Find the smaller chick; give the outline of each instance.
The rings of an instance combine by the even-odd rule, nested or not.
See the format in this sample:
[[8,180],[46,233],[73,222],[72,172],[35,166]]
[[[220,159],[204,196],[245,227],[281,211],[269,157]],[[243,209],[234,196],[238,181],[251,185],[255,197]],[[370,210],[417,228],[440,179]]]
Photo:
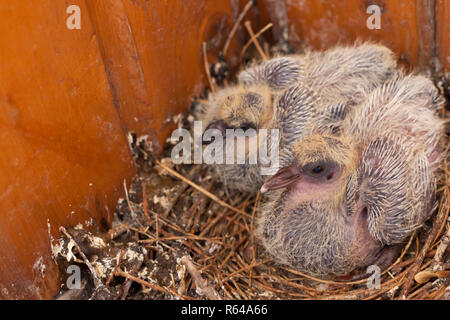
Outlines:
[[393,249],[429,218],[435,203],[435,191],[436,187],[434,174],[440,162],[441,152],[439,142],[442,130],[442,122],[436,115],[436,110],[442,100],[432,82],[423,76],[403,76],[399,75],[373,91],[344,121],[342,134],[338,136],[328,133],[316,132],[293,143],[291,160],[263,185],[261,191],[266,193],[266,201],[257,222],[257,233],[263,245],[276,260],[306,273],[324,278],[339,275],[345,275],[357,268],[375,264],[382,269],[388,266],[395,257]]

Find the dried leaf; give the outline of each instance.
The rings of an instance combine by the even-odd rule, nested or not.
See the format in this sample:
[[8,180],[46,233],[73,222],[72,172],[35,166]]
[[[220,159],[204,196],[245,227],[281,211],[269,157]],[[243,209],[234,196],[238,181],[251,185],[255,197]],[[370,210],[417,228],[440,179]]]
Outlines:
[[422,284],[423,284],[429,281],[430,279],[435,278],[445,278],[450,272],[449,270],[442,270],[434,272],[433,271],[425,270],[416,274],[414,278],[417,283]]

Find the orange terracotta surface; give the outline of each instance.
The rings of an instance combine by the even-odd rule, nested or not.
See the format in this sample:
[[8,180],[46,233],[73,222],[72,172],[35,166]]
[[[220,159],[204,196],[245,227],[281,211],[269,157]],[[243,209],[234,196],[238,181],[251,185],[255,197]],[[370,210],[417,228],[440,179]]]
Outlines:
[[[376,41],[386,45],[396,53],[404,65],[429,70],[440,71],[442,66],[448,71],[449,67],[448,31],[449,27],[449,2],[445,0],[378,0],[374,1],[364,0],[343,0],[339,1],[317,0],[312,1],[304,0],[281,0],[285,7],[287,19],[287,27],[289,35],[289,42],[294,51],[306,46],[316,49],[325,49],[337,44],[352,44],[356,39]],[[274,19],[274,14],[269,9],[273,7],[276,0],[258,0],[260,28],[269,22],[277,23]],[[371,15],[366,9],[373,4],[379,5],[381,12],[381,29],[368,29],[367,20]],[[273,35],[266,36],[265,38],[271,40]]]
[[[148,135],[154,144],[156,153],[171,130],[165,119],[187,109],[195,95],[201,93],[206,83],[201,50],[202,41],[207,41],[210,61],[214,61],[233,23],[231,3],[219,1],[204,1],[186,2],[113,0],[109,1],[70,1],[81,8],[81,30],[69,30],[66,26],[68,2],[44,0],[33,2],[25,0],[16,0],[0,3],[0,171],[0,298],[52,298],[59,290],[59,275],[50,253],[50,240],[59,236],[58,227],[82,223],[89,227],[98,228],[102,219],[109,223],[118,197],[123,193],[123,179],[130,181],[135,171],[126,139],[127,131]],[[234,40],[231,52],[238,46]]]
[[437,0],[436,9],[436,29],[437,49],[440,63],[442,67],[446,72],[450,72],[450,8],[450,1],[446,0]]
[[[82,30],[67,30],[65,22],[67,5],[61,1],[41,1],[37,6],[25,1],[5,1],[0,4],[0,109],[0,191],[0,298],[49,298],[59,287],[58,275],[50,254],[50,240],[52,235],[57,236],[59,225],[73,225],[79,223],[98,225],[101,218],[111,219],[117,198],[122,192],[121,184],[124,179],[133,177],[134,169],[117,112],[113,107],[113,102],[102,59],[99,53],[97,40],[87,15],[82,16]],[[87,12],[83,2],[78,2],[82,11]]]
[[[407,0],[366,1],[356,0],[332,1],[320,0],[310,1],[286,0],[286,6],[289,22],[290,39],[293,45],[298,41],[316,48],[324,49],[339,43],[351,43],[357,39],[381,41],[400,55],[405,53],[406,57],[412,64],[416,65],[418,61],[418,32],[416,14],[416,2]],[[367,7],[372,4],[378,4],[382,11],[381,20],[381,29],[367,29],[366,22],[370,15],[366,13]]]
[[[218,51],[223,48],[234,21],[230,2],[226,1],[141,1],[125,1],[107,0],[89,2],[89,11],[98,31],[102,36],[100,41],[105,62],[108,67],[109,76],[124,125],[129,130],[133,130],[139,135],[148,135],[152,140],[154,151],[158,154],[166,138],[174,128],[172,120],[173,116],[186,110],[195,96],[201,94],[207,81],[202,58],[202,42],[206,41],[209,60],[211,63],[216,61]],[[236,49],[236,41],[233,41],[230,51]],[[230,61],[232,65],[238,64],[235,59]]]
[[[123,180],[130,181],[135,172],[126,137],[131,130],[138,135],[147,135],[156,156],[160,152],[164,142],[174,127],[171,117],[186,110],[195,96],[202,93],[207,83],[202,54],[202,43],[206,42],[209,62],[215,62],[237,16],[248,1],[244,0],[201,0],[195,1],[133,0],[40,0],[0,1],[0,278],[0,298],[51,298],[59,291],[60,277],[50,253],[50,242],[59,236],[58,227],[80,224],[97,229],[103,222],[110,223],[117,198],[123,195]],[[405,64],[439,70],[439,65],[450,71],[448,32],[450,17],[450,3],[446,0],[338,0],[256,0],[257,8],[252,8],[244,20],[250,19],[255,32],[271,21],[275,26],[263,36],[271,43],[276,42],[286,27],[289,32],[289,42],[294,49],[302,45],[325,49],[337,43],[351,43],[356,39],[371,39],[386,44],[402,57]],[[245,28],[240,27],[226,55],[231,68],[237,67],[241,43],[249,38]],[[371,4],[378,4],[382,9],[381,30],[368,30],[366,9]],[[67,7],[73,4],[81,8],[81,30],[70,30],[66,27]]]

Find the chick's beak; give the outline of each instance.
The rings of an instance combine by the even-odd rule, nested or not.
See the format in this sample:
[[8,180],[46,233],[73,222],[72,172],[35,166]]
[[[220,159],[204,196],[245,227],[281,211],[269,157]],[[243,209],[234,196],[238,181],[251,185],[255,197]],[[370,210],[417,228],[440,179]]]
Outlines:
[[292,165],[285,167],[281,168],[277,173],[266,181],[260,189],[261,193],[264,193],[271,190],[274,190],[286,187],[297,181],[301,179],[302,175],[301,171],[298,166]]

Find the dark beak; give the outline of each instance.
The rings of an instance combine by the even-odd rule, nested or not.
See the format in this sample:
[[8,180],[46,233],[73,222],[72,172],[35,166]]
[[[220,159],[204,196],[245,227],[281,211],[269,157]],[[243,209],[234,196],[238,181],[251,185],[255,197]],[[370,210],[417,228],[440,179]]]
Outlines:
[[264,193],[271,190],[275,190],[286,187],[299,180],[302,176],[300,169],[296,165],[292,165],[280,169],[275,175],[268,179],[260,189],[261,193]]

